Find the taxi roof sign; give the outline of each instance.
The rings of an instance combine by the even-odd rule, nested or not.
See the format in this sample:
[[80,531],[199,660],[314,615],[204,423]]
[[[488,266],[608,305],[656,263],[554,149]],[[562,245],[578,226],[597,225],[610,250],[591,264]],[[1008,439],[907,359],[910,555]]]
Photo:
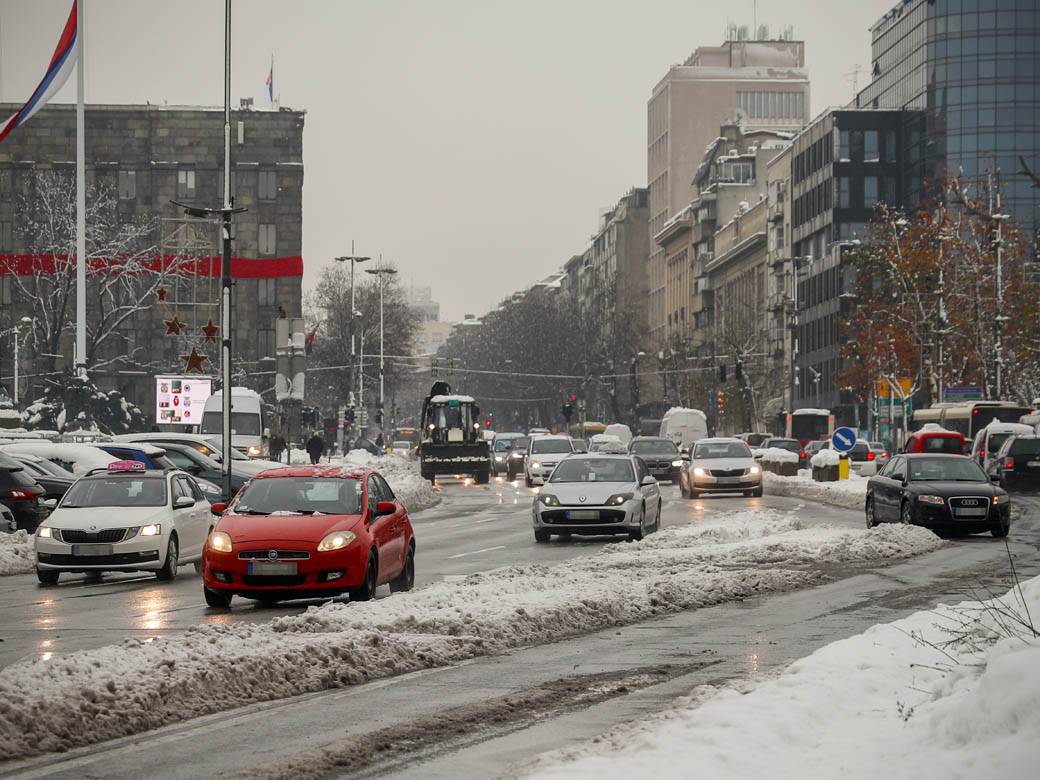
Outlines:
[[107,464],[107,471],[110,473],[116,473],[139,472],[145,471],[145,467],[143,463],[133,460],[118,460]]

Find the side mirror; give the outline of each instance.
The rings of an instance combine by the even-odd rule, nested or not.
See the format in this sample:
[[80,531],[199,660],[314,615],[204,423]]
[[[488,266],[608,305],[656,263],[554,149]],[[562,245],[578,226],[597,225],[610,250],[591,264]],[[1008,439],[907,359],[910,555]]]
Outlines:
[[648,475],[643,477],[640,483],[641,486],[648,486],[657,484],[657,480],[651,475]]
[[1001,480],[999,474],[991,474],[989,476],[991,484],[999,485]]
[[213,515],[220,516],[225,512],[227,508],[227,504],[224,502],[216,502],[211,505],[211,511]]
[[196,503],[195,499],[187,496],[181,496],[174,499],[173,509],[181,509],[194,507]]
[[379,517],[389,515],[394,513],[397,511],[397,507],[395,503],[391,501],[379,501],[376,505],[374,516]]

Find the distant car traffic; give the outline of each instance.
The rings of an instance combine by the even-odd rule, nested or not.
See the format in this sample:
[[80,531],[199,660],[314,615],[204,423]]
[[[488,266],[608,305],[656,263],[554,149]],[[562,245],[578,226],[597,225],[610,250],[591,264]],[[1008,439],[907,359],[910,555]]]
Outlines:
[[807,468],[808,460],[808,455],[798,439],[779,437],[770,437],[762,444],[761,449],[782,449],[799,455],[799,468]]
[[661,437],[640,437],[633,438],[628,447],[629,453],[640,457],[645,462],[650,474],[659,480],[667,480],[673,484],[679,484],[681,468],[684,462],[676,445],[669,439]]
[[[145,444],[152,444],[162,448],[166,443],[189,444],[203,454],[220,463],[222,459],[222,447],[220,437],[197,434],[190,434],[163,432],[148,432],[114,436],[112,441]],[[230,450],[234,468],[243,473],[254,475],[270,468],[282,467],[284,464],[273,461],[249,457],[233,446]]]
[[414,449],[414,445],[410,441],[404,440],[399,441],[395,441],[392,443],[391,452],[403,455],[408,455]]
[[55,510],[36,531],[35,544],[37,576],[42,584],[55,584],[62,572],[153,571],[159,580],[173,580],[180,565],[199,561],[211,522],[210,507],[192,477],[181,470],[148,470],[138,461],[115,461],[104,470],[82,477],[71,487]]
[[1036,435],[1016,435],[1005,440],[992,462],[990,476],[999,479],[1000,486],[1006,490],[1036,491],[1040,489],[1040,438]]
[[1015,435],[1030,435],[1036,432],[1031,426],[1018,423],[1006,423],[994,421],[978,431],[974,439],[971,451],[971,457],[987,472],[991,472],[994,467],[993,463],[1000,448],[1007,439]]
[[993,484],[977,463],[964,456],[945,454],[900,454],[894,456],[880,472],[868,481],[865,507],[867,528],[886,521],[920,525],[933,529],[967,533],[989,532],[996,537],[1006,536],[1011,524],[1010,499],[1005,490]]
[[512,445],[517,439],[504,439],[498,438],[492,444],[492,472],[494,476],[508,471],[508,460]]
[[627,534],[630,539],[637,540],[660,528],[661,494],[656,481],[649,473],[641,459],[631,455],[609,455],[590,453],[571,456],[559,464],[533,503],[534,540],[540,543],[548,542],[552,535],[588,534]]
[[912,433],[907,439],[902,450],[907,453],[958,454],[964,454],[965,448],[965,437],[959,432],[944,429],[937,424],[927,423],[919,430]]
[[543,483],[550,475],[559,462],[573,453],[572,441],[568,436],[558,435],[544,435],[531,438],[526,458],[526,475],[525,482],[528,488]]
[[531,438],[527,436],[521,436],[512,440],[510,448],[506,457],[506,467],[507,479],[511,481],[516,479],[520,474],[525,472],[526,460],[526,454]]
[[883,442],[871,441],[869,444],[871,450],[875,453],[875,457],[878,469],[884,466],[889,460],[889,454]]
[[628,451],[624,442],[620,438],[612,434],[602,433],[600,434],[594,434],[591,438],[590,443],[588,448],[590,452],[597,453],[624,454]]
[[697,498],[703,493],[742,493],[748,496],[761,496],[763,492],[761,467],[756,463],[747,444],[736,438],[717,437],[703,439],[695,443],[691,451],[689,463],[685,463],[680,473],[680,493],[687,498]]
[[250,472],[240,469],[236,461],[232,461],[231,468],[231,496],[222,496],[223,475],[222,464],[203,454],[189,444],[167,443],[163,445],[166,456],[176,467],[190,474],[198,480],[207,482],[218,486],[220,500],[227,501],[254,475]]
[[[299,466],[269,471],[254,478],[235,498],[218,521],[209,538],[203,558],[204,597],[209,607],[228,608],[234,595],[266,602],[307,597],[328,597],[348,592],[352,601],[373,599],[378,586],[388,582],[392,591],[409,591],[414,585],[414,534],[407,511],[380,474],[370,469],[330,466]],[[213,511],[225,510],[218,504]]]
[[767,433],[749,432],[745,432],[736,437],[745,442],[749,448],[757,448],[761,446],[765,440],[771,436]]

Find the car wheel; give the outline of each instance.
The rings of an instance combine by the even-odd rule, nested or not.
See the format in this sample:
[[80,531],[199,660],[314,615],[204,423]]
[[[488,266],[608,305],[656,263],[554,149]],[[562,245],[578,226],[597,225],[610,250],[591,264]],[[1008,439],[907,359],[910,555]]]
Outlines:
[[363,582],[361,586],[349,590],[349,596],[351,601],[366,601],[374,599],[377,587],[378,571],[378,559],[374,550],[370,555]]
[[204,596],[206,603],[209,607],[221,609],[228,609],[230,606],[232,595],[226,592],[214,590],[204,587]]
[[179,560],[178,558],[179,550],[176,534],[171,534],[168,544],[166,559],[162,568],[155,573],[158,580],[163,581],[171,581],[176,577]]
[[905,525],[913,525],[913,514],[911,506],[908,501],[904,501],[901,508],[900,517],[900,522]]
[[645,505],[642,509],[638,528],[634,530],[629,530],[628,535],[630,541],[639,541],[643,539],[645,534]]
[[867,498],[865,509],[866,519],[866,527],[869,529],[873,528],[878,524],[876,518],[875,513],[874,502],[872,498]]
[[51,570],[45,570],[37,569],[36,572],[40,585],[56,585],[59,579],[60,572]]
[[475,484],[481,485],[489,483],[490,479],[489,472],[483,471],[479,472],[475,475]]
[[389,583],[391,593],[404,592],[410,591],[414,585],[415,570],[414,567],[414,559],[415,549],[413,542],[409,547],[404,566],[399,576]]
[[1003,538],[1008,535],[1010,528],[1010,519],[1006,520],[999,520],[993,523],[990,530],[993,537],[999,538]]
[[550,540],[550,533],[544,530],[536,529],[534,532],[534,536],[536,543],[548,543]]
[[764,494],[764,489],[761,485],[752,491],[752,497],[762,497]]

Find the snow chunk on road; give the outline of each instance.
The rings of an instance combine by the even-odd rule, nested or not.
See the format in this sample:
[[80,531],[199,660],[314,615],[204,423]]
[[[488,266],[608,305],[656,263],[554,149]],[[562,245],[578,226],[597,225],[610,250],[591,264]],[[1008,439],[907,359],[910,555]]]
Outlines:
[[540,757],[525,777],[599,780],[603,777],[687,778],[693,766],[701,776],[721,779],[835,777],[872,779],[882,776],[1035,778],[1040,746],[1040,635],[1016,619],[1040,615],[1040,576],[996,600],[938,607],[893,623],[874,626],[862,634],[826,646],[791,665],[784,673],[746,692],[705,687],[695,692],[692,700],[647,721],[622,726],[588,744]]
[[[794,514],[756,510],[653,534],[642,542],[609,544],[598,553],[552,565],[521,565],[437,583],[414,592],[362,603],[330,603],[266,623],[198,626],[179,636],[147,642],[136,641],[8,667],[0,672],[0,755],[15,757],[100,741],[247,704],[370,680],[635,622],[678,611],[812,585],[824,577],[821,566],[838,560],[878,561],[903,557],[937,548],[943,543],[924,529],[891,525],[870,530],[824,527],[802,528]],[[81,728],[85,715],[90,717],[90,728]]]
[[808,470],[801,470],[798,477],[783,477],[770,472],[764,472],[764,490],[769,494],[800,498],[851,509],[864,509],[868,479],[850,472],[849,479],[832,482],[817,482],[812,479]]
[[12,533],[0,533],[0,576],[30,573],[34,570],[34,552],[33,537],[24,530],[19,530]]

